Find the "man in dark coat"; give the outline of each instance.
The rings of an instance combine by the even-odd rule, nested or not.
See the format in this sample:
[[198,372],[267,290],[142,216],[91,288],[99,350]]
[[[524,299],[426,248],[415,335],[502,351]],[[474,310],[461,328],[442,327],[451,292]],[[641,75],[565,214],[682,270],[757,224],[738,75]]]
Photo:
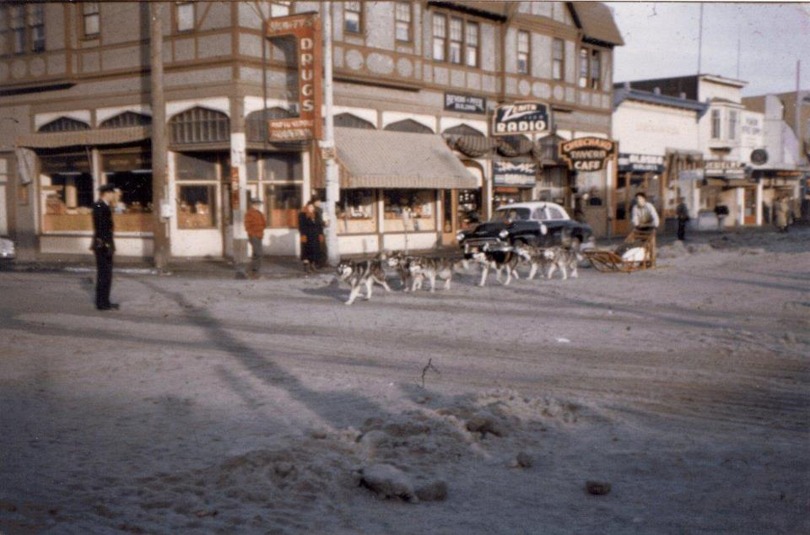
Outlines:
[[323,222],[318,215],[314,205],[310,200],[299,215],[299,229],[301,244],[301,258],[304,265],[305,273],[309,273],[317,270],[321,263],[322,259],[322,245],[324,241],[324,227]]
[[685,236],[686,226],[690,218],[688,208],[683,198],[679,198],[679,203],[676,209],[677,225],[677,239],[681,241],[685,241]]
[[115,247],[113,235],[114,227],[112,216],[112,205],[116,197],[114,185],[106,184],[99,188],[99,198],[93,205],[93,221],[94,233],[91,248],[95,254],[97,267],[96,288],[96,306],[98,310],[117,310],[120,305],[110,302],[110,296],[112,280],[113,258]]

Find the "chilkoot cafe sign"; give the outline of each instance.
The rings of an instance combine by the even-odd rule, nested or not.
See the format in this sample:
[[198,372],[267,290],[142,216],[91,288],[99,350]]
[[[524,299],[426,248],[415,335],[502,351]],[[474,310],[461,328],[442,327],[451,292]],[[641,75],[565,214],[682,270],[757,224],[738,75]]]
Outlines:
[[299,116],[280,119],[272,119],[268,121],[268,139],[272,142],[297,141],[321,138],[321,118],[322,92],[321,78],[323,58],[322,49],[321,23],[317,15],[305,14],[271,19],[266,23],[265,36],[270,39],[285,36],[291,36],[295,39],[298,60],[299,100]]
[[599,171],[604,169],[606,165],[606,161],[616,153],[617,145],[615,141],[594,137],[583,137],[561,143],[559,147],[559,153],[561,157],[568,161],[570,168],[577,171]]

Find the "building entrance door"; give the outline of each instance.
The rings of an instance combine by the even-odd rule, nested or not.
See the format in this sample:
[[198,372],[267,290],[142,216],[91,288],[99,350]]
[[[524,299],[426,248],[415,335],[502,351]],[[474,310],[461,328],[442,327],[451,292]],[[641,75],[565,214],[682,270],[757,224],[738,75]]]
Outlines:
[[441,244],[444,246],[451,246],[457,241],[455,236],[457,231],[456,219],[453,215],[457,213],[458,201],[456,190],[441,190],[442,200],[442,220],[440,221],[441,227]]

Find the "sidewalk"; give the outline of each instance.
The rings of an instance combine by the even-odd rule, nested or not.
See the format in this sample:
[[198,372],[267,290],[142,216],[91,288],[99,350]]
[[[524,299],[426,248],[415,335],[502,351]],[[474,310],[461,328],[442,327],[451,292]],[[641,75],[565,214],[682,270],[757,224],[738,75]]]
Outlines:
[[[207,279],[246,279],[244,272],[246,266],[235,266],[231,259],[213,258],[171,258],[167,271],[161,273],[157,271],[149,259],[125,257],[116,257],[114,272],[121,274],[167,276]],[[39,259],[31,261],[16,260],[10,271],[24,272],[29,271],[95,273],[95,263],[93,257],[73,255],[42,255]],[[773,234],[775,238],[784,239],[785,234],[778,234],[772,226],[746,227],[707,231],[694,231],[686,233],[686,244],[703,244],[746,237],[766,239],[769,234]],[[305,276],[300,260],[295,257],[266,256],[263,261],[262,279],[278,279],[297,278]],[[439,249],[419,252],[442,256],[452,256],[460,253],[457,247],[446,247]],[[658,247],[670,245],[676,241],[675,234],[659,233],[657,239]],[[596,247],[611,247],[623,242],[624,237],[615,237],[610,239],[599,239]],[[790,231],[805,237],[810,230],[810,226],[801,223],[792,226]],[[320,274],[334,274],[334,268],[325,267],[320,270]]]

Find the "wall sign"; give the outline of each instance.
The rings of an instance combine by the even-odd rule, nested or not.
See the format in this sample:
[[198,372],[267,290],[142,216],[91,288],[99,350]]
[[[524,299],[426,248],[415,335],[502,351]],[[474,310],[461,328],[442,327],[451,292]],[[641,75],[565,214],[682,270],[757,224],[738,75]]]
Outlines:
[[492,135],[497,136],[521,134],[542,134],[550,132],[552,124],[551,108],[546,104],[541,102],[516,102],[516,103],[500,105],[495,110],[492,126]]
[[717,160],[710,160],[705,162],[705,178],[745,179],[745,166],[742,162]]
[[446,93],[444,95],[444,110],[451,111],[480,114],[485,114],[487,101],[485,97],[479,97],[470,95]]
[[618,159],[619,170],[626,172],[646,172],[663,173],[664,167],[664,156],[660,155],[650,155],[630,153],[620,153]]
[[532,162],[516,163],[505,161],[495,161],[493,164],[493,183],[497,186],[524,186],[533,187],[536,183],[537,164]]
[[292,35],[296,39],[298,62],[299,97],[299,116],[294,118],[272,119],[268,121],[268,136],[270,141],[291,141],[321,138],[322,68],[322,40],[320,18],[314,14],[304,14],[270,19],[266,24],[265,37],[270,38]]
[[593,137],[583,137],[561,143],[559,147],[559,153],[561,157],[567,160],[571,169],[579,171],[599,171],[604,169],[608,158],[612,157],[616,152],[618,147],[616,142],[611,140]]

